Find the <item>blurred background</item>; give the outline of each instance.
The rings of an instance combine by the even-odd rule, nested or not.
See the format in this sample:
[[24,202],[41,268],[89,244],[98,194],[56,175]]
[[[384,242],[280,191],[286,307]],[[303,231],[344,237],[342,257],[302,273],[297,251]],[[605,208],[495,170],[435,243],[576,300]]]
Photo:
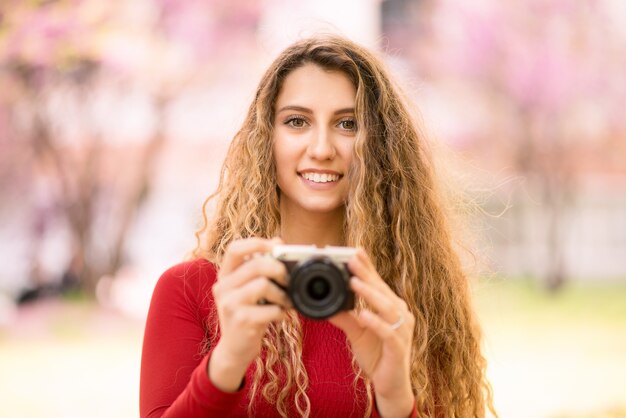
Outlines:
[[496,406],[502,418],[626,417],[626,3],[622,0],[347,0],[343,1],[229,0],[1,0],[0,13],[0,417],[138,417],[139,362],[144,321],[154,284],[163,270],[183,259],[196,244],[193,233],[200,223],[202,202],[215,188],[227,146],[242,121],[261,74],[278,52],[295,40],[317,33],[339,33],[379,51],[416,105],[429,137],[452,158],[439,167],[462,187],[463,197],[480,208],[469,220],[476,244],[479,278],[472,282],[475,303],[482,322]]

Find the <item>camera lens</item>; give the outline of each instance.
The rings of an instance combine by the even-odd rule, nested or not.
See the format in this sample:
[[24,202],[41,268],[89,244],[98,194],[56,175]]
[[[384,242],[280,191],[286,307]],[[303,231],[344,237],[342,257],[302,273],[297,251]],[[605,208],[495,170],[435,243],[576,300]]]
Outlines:
[[314,277],[308,282],[306,290],[308,294],[312,299],[317,300],[321,300],[327,297],[329,293],[331,288],[329,284],[325,278],[321,277]]
[[328,318],[347,306],[347,302],[351,293],[348,287],[348,272],[326,257],[308,259],[294,266],[290,273],[288,293],[295,308],[303,314],[314,319],[323,319]]

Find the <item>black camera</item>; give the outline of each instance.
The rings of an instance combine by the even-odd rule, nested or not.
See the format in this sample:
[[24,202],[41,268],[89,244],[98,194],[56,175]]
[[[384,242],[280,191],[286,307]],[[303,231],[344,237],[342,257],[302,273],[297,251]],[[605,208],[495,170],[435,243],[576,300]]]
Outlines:
[[350,273],[347,266],[348,260],[357,253],[355,248],[345,247],[334,247],[328,246],[323,248],[305,245],[277,245],[272,248],[271,256],[285,264],[289,275],[289,281],[286,291],[296,309],[304,315],[314,319],[325,319],[343,310],[349,310],[354,308],[354,294],[349,287]]

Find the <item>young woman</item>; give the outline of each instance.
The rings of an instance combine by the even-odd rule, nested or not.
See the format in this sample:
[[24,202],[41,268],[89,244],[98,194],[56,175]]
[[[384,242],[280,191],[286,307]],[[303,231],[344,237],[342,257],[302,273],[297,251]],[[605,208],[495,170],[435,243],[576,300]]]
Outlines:
[[[484,416],[487,408],[492,410],[490,388],[485,377],[485,362],[480,350],[480,335],[468,296],[468,283],[452,246],[451,237],[424,144],[400,94],[375,55],[344,38],[320,37],[300,41],[285,50],[264,74],[243,125],[232,141],[216,194],[217,206],[212,218],[205,214],[205,226],[199,231],[195,259],[173,267],[162,275],[155,289],[145,330],[141,374],[141,417],[281,416],[340,417],[467,417]],[[356,296],[356,309],[341,311],[327,320],[315,320],[297,313],[283,289],[290,281],[284,264],[275,259],[256,255],[269,253],[277,243],[358,247],[358,251],[349,261],[349,286]]]

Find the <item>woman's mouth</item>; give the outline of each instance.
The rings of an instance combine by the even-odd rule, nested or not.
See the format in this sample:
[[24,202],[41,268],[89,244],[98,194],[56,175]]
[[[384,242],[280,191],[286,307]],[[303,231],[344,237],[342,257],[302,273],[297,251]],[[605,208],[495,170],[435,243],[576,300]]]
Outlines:
[[304,173],[300,173],[300,176],[309,181],[316,183],[322,183],[335,182],[339,180],[341,176],[339,174],[325,173],[318,173],[306,172]]

